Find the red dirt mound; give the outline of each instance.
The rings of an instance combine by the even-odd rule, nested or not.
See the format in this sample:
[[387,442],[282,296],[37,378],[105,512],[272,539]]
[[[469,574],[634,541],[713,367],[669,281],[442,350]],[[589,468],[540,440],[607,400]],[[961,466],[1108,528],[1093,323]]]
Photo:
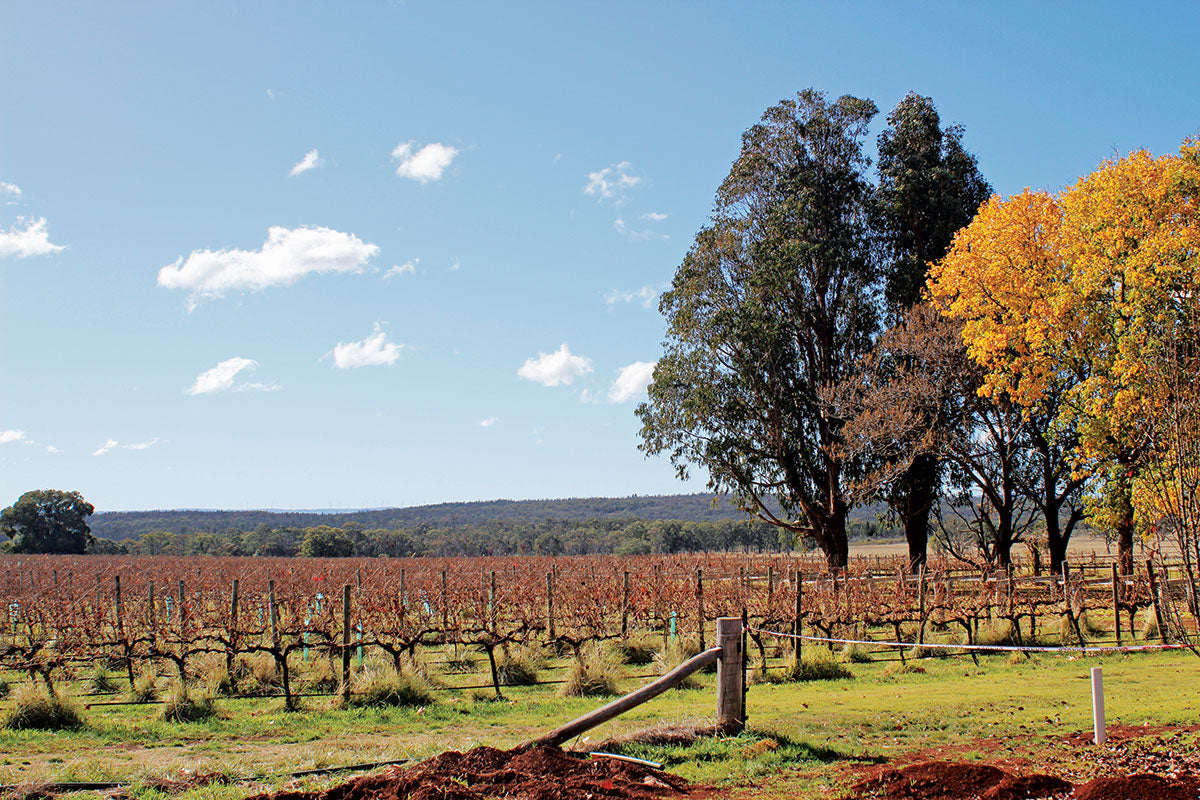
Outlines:
[[410,767],[359,778],[322,792],[283,792],[273,795],[262,795],[250,800],[482,800],[486,798],[508,798],[512,800],[587,800],[603,798],[647,800],[688,794],[685,780],[660,771],[606,758],[584,758],[546,747],[523,750],[502,751],[487,747],[480,747],[465,753],[450,751]]
[[1070,790],[1073,785],[1052,776],[1040,775],[1014,776],[996,767],[980,764],[941,762],[916,763],[899,769],[886,769],[854,786],[853,791],[860,797],[882,797],[891,800],[964,800],[978,798],[989,800],[1021,800],[1050,797]]
[[1112,777],[1100,777],[1077,786],[1071,800],[1194,800],[1200,792],[1200,779],[1193,776],[1182,776],[1173,780],[1150,774],[1136,774],[1136,775]]

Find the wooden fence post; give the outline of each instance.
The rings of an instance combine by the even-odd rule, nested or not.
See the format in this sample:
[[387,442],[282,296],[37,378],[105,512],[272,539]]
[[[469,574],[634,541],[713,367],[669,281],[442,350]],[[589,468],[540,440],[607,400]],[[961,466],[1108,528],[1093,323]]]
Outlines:
[[1146,563],[1150,588],[1150,592],[1159,632],[1161,642],[1165,645],[1168,641],[1166,627],[1165,611],[1162,605],[1160,595],[1160,589],[1152,560],[1147,560]]
[[628,632],[629,598],[629,581],[630,573],[624,570],[623,577],[623,590],[621,612],[621,634],[623,639],[627,636]]
[[1121,644],[1120,600],[1120,581],[1117,562],[1111,564],[1112,598],[1114,617],[1114,628],[1116,644],[1119,648]]
[[341,690],[343,706],[348,707],[350,702],[350,656],[351,650],[350,646],[351,636],[350,632],[351,610],[351,585],[345,584],[343,592],[343,621],[342,654],[342,683]]
[[718,618],[716,625],[717,646],[722,649],[717,664],[718,701],[717,706],[717,731],[724,734],[738,734],[745,727],[743,666],[742,623],[741,618]]
[[799,638],[802,634],[802,603],[803,589],[802,572],[796,571],[794,575],[795,597],[795,602],[793,626],[793,633],[796,638],[793,639],[793,650],[796,661],[799,663],[802,656],[802,640]]
[[230,612],[230,629],[229,642],[226,654],[227,673],[232,684],[234,677],[234,668],[233,663],[236,646],[236,641],[238,621],[239,591],[239,579],[233,579]]
[[441,572],[441,599],[442,621],[442,633],[443,639],[446,635],[448,630],[448,610],[447,587],[447,572],[444,568]]
[[547,601],[546,599],[547,618],[546,633],[548,643],[552,643],[555,638],[554,611],[554,600],[553,593],[554,591],[553,572],[547,572],[545,576]]

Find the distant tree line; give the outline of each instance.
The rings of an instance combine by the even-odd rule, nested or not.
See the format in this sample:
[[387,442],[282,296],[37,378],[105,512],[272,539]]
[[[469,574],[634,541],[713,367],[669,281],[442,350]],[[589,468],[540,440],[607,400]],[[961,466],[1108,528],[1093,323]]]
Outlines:
[[[329,525],[272,527],[262,523],[247,531],[232,527],[217,531],[174,532],[157,530],[119,541],[95,539],[88,552],[148,555],[352,557],[392,557],[510,555],[654,554],[708,551],[784,551],[793,549],[793,536],[777,527],[755,520],[704,522],[673,520],[654,521],[599,518],[590,520],[494,521],[482,524],[444,526],[420,525],[410,528],[367,528],[353,521],[337,526]],[[877,538],[893,534],[878,522],[863,521],[852,524],[854,538]]]
[[[747,515],[731,503],[729,497],[705,493],[673,495],[636,495],[618,498],[595,497],[542,500],[501,500],[447,503],[410,507],[331,512],[262,510],[159,510],[98,513],[91,520],[92,532],[98,537],[116,540],[139,537],[148,532],[161,530],[180,534],[231,529],[247,531],[266,525],[271,528],[306,528],[325,525],[337,528],[352,522],[366,529],[479,526],[502,520],[510,522],[539,523],[548,520],[579,521],[602,519],[633,520],[674,520],[700,522],[747,519]],[[866,509],[863,513],[872,514],[882,509]]]

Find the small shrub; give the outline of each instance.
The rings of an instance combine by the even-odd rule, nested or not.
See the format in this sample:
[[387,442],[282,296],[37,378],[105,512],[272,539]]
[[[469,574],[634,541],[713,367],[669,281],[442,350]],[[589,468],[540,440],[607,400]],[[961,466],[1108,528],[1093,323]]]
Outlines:
[[980,629],[975,638],[975,644],[984,647],[1000,647],[1015,646],[1019,644],[1016,635],[1016,629],[1010,621],[998,621]]
[[[662,651],[655,654],[653,661],[655,671],[661,674],[665,674],[699,653],[699,644],[691,640],[677,638],[668,642],[666,647]],[[699,688],[702,684],[694,672],[678,686],[685,689]]]
[[3,719],[3,727],[13,730],[57,730],[78,728],[84,725],[82,714],[76,705],[68,699],[51,695],[30,684],[21,684],[14,694],[13,702]]
[[496,694],[493,690],[481,689],[474,689],[466,691],[465,698],[472,703],[493,702],[500,702],[505,701],[503,697]]
[[892,678],[899,675],[912,674],[924,674],[926,671],[924,667],[906,662],[894,662],[886,667],[881,674],[883,678]]
[[156,685],[157,675],[153,668],[148,668],[136,676],[130,691],[130,699],[135,702],[154,702],[159,698]]
[[308,693],[333,693],[340,687],[340,679],[327,659],[317,657],[304,662],[300,676],[300,682]]
[[353,694],[350,699],[350,706],[369,706],[412,707],[425,706],[434,702],[431,685],[423,675],[408,671],[398,672],[391,666],[363,670],[352,683]]
[[212,696],[206,693],[197,694],[190,691],[186,684],[176,683],[167,694],[164,705],[159,715],[160,720],[171,722],[194,722],[206,720],[216,715]]
[[754,682],[767,683],[806,682],[816,680],[833,680],[853,678],[853,673],[844,665],[836,661],[828,651],[822,648],[816,648],[814,654],[798,661],[794,655],[789,656],[782,669],[773,671],[761,667],[753,674]]
[[240,657],[235,664],[235,674],[243,675],[242,679],[235,682],[244,694],[256,696],[275,694],[282,688],[282,678],[274,657],[268,653],[262,652]]
[[1140,630],[1140,635],[1142,639],[1148,641],[1154,639],[1158,639],[1160,636],[1159,628],[1156,618],[1152,611],[1145,614],[1145,618]]
[[566,681],[559,690],[559,695],[565,697],[586,697],[610,696],[618,694],[617,681],[621,672],[621,658],[615,649],[602,643],[591,642],[586,645],[568,671]]
[[102,663],[97,663],[93,672],[88,681],[88,688],[91,693],[110,693],[118,691],[118,684],[106,668]]
[[460,648],[456,646],[454,650],[446,659],[444,663],[444,668],[447,672],[463,674],[475,672],[478,668],[480,659],[478,655],[472,651],[464,648]]
[[652,634],[644,633],[635,635],[616,645],[618,651],[624,663],[630,665],[646,665],[652,663],[659,648],[658,637]]
[[507,686],[533,685],[537,682],[539,670],[544,666],[545,659],[540,650],[534,647],[521,645],[511,648],[507,651],[502,653],[497,660],[497,674],[500,684]]
[[208,693],[215,696],[230,696],[236,693],[236,686],[233,677],[229,674],[224,656],[220,654],[210,653],[197,660],[195,669],[197,678],[205,686]]
[[841,655],[843,660],[848,663],[869,663],[873,661],[871,653],[865,646],[852,643],[846,643],[841,650]]
[[9,682],[4,679],[0,679],[0,699],[4,699],[10,696],[12,690]]

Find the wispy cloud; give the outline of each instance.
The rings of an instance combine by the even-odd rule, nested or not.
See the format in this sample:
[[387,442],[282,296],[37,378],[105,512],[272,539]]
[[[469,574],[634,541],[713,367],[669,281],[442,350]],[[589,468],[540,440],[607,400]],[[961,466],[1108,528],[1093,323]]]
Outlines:
[[306,153],[301,160],[296,163],[289,172],[290,176],[296,176],[322,165],[325,161],[319,155],[318,150],[315,148]]
[[[121,445],[117,440],[109,438],[105,443],[92,453],[93,456],[102,456],[119,447],[122,449],[134,451],[142,451],[148,449],[158,443],[161,440],[157,437],[151,440],[143,442]],[[60,452],[56,448],[48,447],[47,452],[55,453]]]
[[598,201],[607,200],[619,205],[628,199],[628,191],[636,186],[641,182],[642,178],[631,173],[632,165],[627,161],[622,161],[603,169],[588,173],[588,181],[583,190],[585,194],[597,197]]
[[448,167],[459,152],[457,148],[439,143],[430,143],[414,151],[414,143],[410,141],[399,145],[392,151],[392,158],[400,162],[395,171],[398,176],[418,181],[422,184],[432,181],[437,181],[442,178],[444,170]]
[[46,445],[45,450],[46,454],[59,454],[63,451],[53,445]]
[[648,286],[643,286],[635,290],[613,290],[604,296],[605,302],[610,306],[620,303],[630,303],[638,300],[644,308],[653,308],[661,292]]
[[11,198],[10,203],[21,197],[22,191],[16,184],[0,181],[0,196]]
[[637,230],[630,228],[622,218],[617,218],[613,224],[613,228],[620,234],[633,241],[644,241],[651,240],[664,241],[669,240],[669,236],[658,232],[645,229]]
[[[45,217],[27,221],[22,217],[10,227],[8,232],[0,232],[0,258],[7,257],[25,258],[30,256],[45,255],[61,252],[67,246],[52,244],[49,240]],[[25,228],[19,228],[23,223]]]
[[611,403],[624,403],[641,396],[651,382],[656,362],[635,362],[620,369],[608,393],[608,398]]
[[415,258],[401,265],[394,265],[384,273],[383,278],[385,280],[415,272],[416,263],[419,263],[419,259]]
[[640,219],[653,222],[660,222],[667,219],[668,215],[664,213],[654,212],[648,212],[640,216]]
[[25,439],[25,433],[21,430],[10,429],[6,430],[0,431],[0,445],[21,441]]
[[300,227],[292,229],[276,226],[268,229],[268,237],[261,249],[254,251],[232,249],[215,251],[195,250],[188,257],[161,268],[157,278],[158,286],[170,289],[185,289],[189,291],[189,311],[204,299],[221,297],[229,291],[260,291],[269,287],[291,285],[310,273],[361,273],[366,262],[380,251],[377,245],[362,242],[357,236],[323,227]]
[[567,344],[563,343],[558,350],[553,353],[539,352],[537,356],[527,360],[518,371],[519,377],[550,387],[571,384],[575,379],[593,371],[591,359],[581,356],[572,354]]
[[274,384],[268,385],[260,383],[236,382],[238,375],[245,371],[253,371],[259,363],[249,358],[235,357],[221,362],[214,367],[200,374],[192,385],[185,393],[191,395],[211,394],[230,391],[273,391],[280,388]]
[[482,420],[478,423],[479,427],[483,427],[486,428],[494,426],[497,420],[495,417],[490,417]]
[[363,340],[355,342],[339,342],[333,349],[334,364],[337,368],[347,369],[371,366],[393,365],[406,345],[389,341],[386,333],[382,329],[379,323],[375,323],[374,333]]

